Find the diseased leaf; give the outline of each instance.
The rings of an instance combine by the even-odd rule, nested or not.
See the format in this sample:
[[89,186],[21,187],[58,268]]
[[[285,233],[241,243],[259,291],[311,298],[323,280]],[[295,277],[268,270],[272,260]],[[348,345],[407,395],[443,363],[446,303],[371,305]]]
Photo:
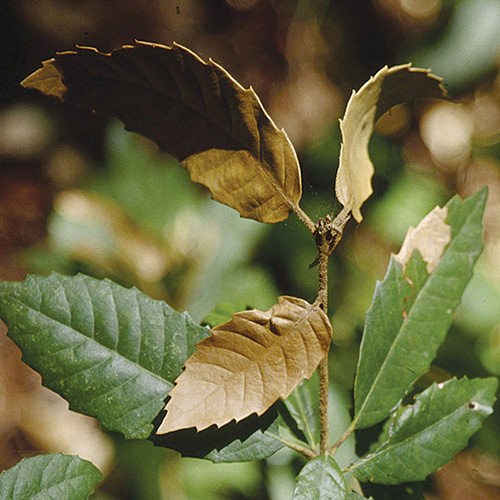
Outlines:
[[344,477],[339,467],[333,458],[328,455],[322,455],[316,457],[308,462],[300,472],[298,476],[292,500],[345,500],[347,497],[347,489]]
[[434,384],[417,396],[413,405],[400,409],[394,414],[389,431],[389,440],[373,453],[349,468],[359,480],[387,484],[424,480],[427,476],[451,460],[456,453],[466,446],[468,440],[479,428],[483,420],[491,414],[498,382],[496,378],[469,380],[465,378],[459,380],[453,379],[443,383]]
[[36,89],[70,104],[114,116],[123,121],[127,129],[141,134],[155,141],[161,149],[175,156],[190,173],[192,180],[208,187],[214,199],[239,211],[242,216],[269,223],[282,221],[296,208],[301,197],[301,182],[300,169],[295,151],[284,131],[277,128],[264,109],[253,89],[245,89],[220,66],[212,60],[206,63],[191,51],[177,44],[170,47],[137,41],[135,45],[125,46],[110,53],[102,53],[91,47],[78,47],[77,50],[59,53],[22,82],[23,86]]
[[410,227],[407,234],[400,251],[394,258],[398,262],[405,268],[407,263],[413,254],[414,250],[418,250],[426,264],[427,274],[432,273],[440,261],[444,251],[451,238],[451,227],[446,222],[447,212],[446,208],[435,207],[420,223],[417,228]]
[[51,499],[64,500],[86,500],[94,489],[96,484],[102,479],[102,475],[93,464],[76,456],[68,456],[57,453],[57,454],[40,455],[23,459],[16,465],[0,474],[0,500],[47,500]]
[[[464,201],[455,196],[445,207],[447,214],[446,224],[451,228],[451,241],[445,249],[439,262],[431,274],[427,273],[427,264],[416,250],[404,267],[392,256],[384,281],[377,283],[371,307],[367,313],[365,327],[362,340],[355,384],[355,428],[362,428],[371,426],[386,418],[411,387],[417,378],[427,371],[451,323],[453,312],[459,304],[464,289],[471,277],[473,266],[482,249],[482,217],[487,195],[486,190],[482,190]],[[427,236],[433,238],[433,233],[426,232]],[[429,246],[420,241],[418,245]]]
[[428,70],[412,68],[410,64],[390,67],[385,67],[361,87],[359,91],[353,93],[347,105],[344,117],[341,121],[342,143],[335,189],[337,198],[342,205],[351,209],[354,218],[359,222],[363,219],[360,209],[362,205],[372,193],[371,180],[374,172],[374,168],[369,156],[368,145],[375,122],[392,107],[407,101],[424,98],[445,98],[445,92],[441,84],[442,80],[430,74]]
[[68,400],[71,409],[97,418],[105,428],[123,433],[128,438],[146,438],[153,430],[152,421],[161,410],[174,380],[182,370],[182,364],[193,353],[195,344],[209,333],[208,329],[196,325],[186,313],[178,313],[163,302],[152,300],[135,289],[126,289],[108,280],[101,281],[82,275],[67,277],[55,273],[47,277],[30,276],[25,282],[0,282],[0,316],[9,328],[8,334],[23,351],[23,361],[40,373],[44,384]]
[[253,413],[262,414],[279,398],[286,398],[301,380],[311,377],[319,362],[328,351],[332,331],[328,318],[317,303],[311,304],[301,299],[284,296],[267,313],[255,309],[234,314],[232,320],[212,329],[212,335],[197,345],[196,351],[185,364],[185,370],[178,378],[166,406],[167,414],[157,432],[161,434],[191,427],[202,430],[214,424],[219,427],[233,420],[237,422]]

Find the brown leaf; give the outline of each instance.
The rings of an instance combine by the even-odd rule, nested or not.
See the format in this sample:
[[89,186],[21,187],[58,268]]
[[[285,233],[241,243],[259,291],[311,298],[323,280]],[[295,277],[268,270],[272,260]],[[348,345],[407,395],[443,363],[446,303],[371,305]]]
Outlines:
[[335,191],[337,198],[342,205],[351,209],[353,216],[359,223],[362,219],[360,208],[372,193],[371,180],[374,172],[374,168],[369,156],[368,145],[375,123],[383,114],[396,105],[407,101],[424,98],[445,98],[446,94],[441,84],[441,79],[430,74],[428,70],[412,68],[410,64],[390,67],[385,67],[361,87],[359,91],[353,93],[347,105],[344,117],[341,121],[342,143],[339,167],[337,174]]
[[117,117],[125,123],[127,129],[137,132],[155,141],[161,149],[175,156],[190,173],[193,181],[201,183],[210,189],[214,199],[235,208],[242,216],[265,222],[278,222],[285,219],[296,208],[301,197],[301,182],[300,169],[295,151],[284,131],[277,128],[264,109],[253,89],[245,89],[220,66],[211,60],[207,64],[190,50],[176,44],[171,47],[137,41],[134,46],[125,46],[110,53],[102,53],[93,48],[79,47],[74,51],[58,53],[55,58],[44,62],[42,67],[24,80],[22,85],[56,97],[71,104]]
[[328,351],[332,332],[328,318],[317,303],[311,305],[302,299],[285,296],[267,312],[252,310],[233,314],[232,320],[212,329],[212,335],[198,343],[196,352],[185,362],[185,370],[177,379],[166,407],[167,414],[156,433],[163,434],[185,428],[194,427],[199,431],[214,424],[219,427],[233,420],[239,421],[253,413],[262,414],[279,398],[286,398],[301,380],[311,377],[320,361]]
[[426,264],[426,269],[429,274],[436,268],[440,261],[446,247],[451,242],[451,226],[446,223],[448,212],[447,208],[435,207],[419,224],[416,228],[410,227],[404,241],[399,253],[394,257],[404,268],[415,250],[418,250]]

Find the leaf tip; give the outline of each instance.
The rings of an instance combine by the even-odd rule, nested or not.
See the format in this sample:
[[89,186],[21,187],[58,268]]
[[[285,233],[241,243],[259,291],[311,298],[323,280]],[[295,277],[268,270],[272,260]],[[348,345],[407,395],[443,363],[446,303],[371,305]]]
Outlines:
[[446,247],[451,240],[451,226],[446,223],[448,212],[447,207],[435,207],[420,223],[416,228],[410,227],[404,241],[399,253],[395,256],[395,260],[401,264],[404,268],[412,256],[414,251],[418,250],[426,263],[427,271],[430,275],[440,262]]
[[56,59],[54,58],[42,62],[42,67],[32,73],[19,83],[23,87],[37,90],[47,95],[55,96],[61,100],[63,100],[67,92],[67,88],[62,80],[62,74],[57,65]]

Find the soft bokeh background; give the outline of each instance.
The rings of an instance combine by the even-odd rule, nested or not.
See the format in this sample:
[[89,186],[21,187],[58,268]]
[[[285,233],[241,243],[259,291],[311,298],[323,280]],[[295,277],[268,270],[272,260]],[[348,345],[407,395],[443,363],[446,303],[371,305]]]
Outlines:
[[[4,0],[0,7],[0,279],[21,280],[29,272],[85,273],[139,288],[200,320],[219,302],[268,309],[282,292],[311,300],[316,296],[316,271],[308,269],[315,256],[314,241],[293,215],[287,222],[271,226],[239,218],[237,213],[212,201],[204,189],[190,182],[187,173],[143,138],[123,131],[122,124],[53,102],[21,88],[18,83],[58,50],[69,50],[77,44],[94,46],[106,51],[138,39],[169,44],[174,40],[221,64],[245,86],[252,85],[277,124],[286,129],[300,156],[304,181],[303,207],[313,219],[337,211],[333,188],[340,146],[339,121],[350,93],[383,66],[411,62],[442,77],[453,102],[428,102],[399,106],[381,120],[370,146],[375,165],[374,194],[364,207],[365,220],[359,226],[351,222],[332,260],[330,312],[335,334],[331,370],[338,396],[352,387],[358,344],[376,279],[382,279],[391,252],[397,251],[407,230],[436,205],[443,204],[456,193],[466,197],[487,184],[490,190],[485,223],[485,249],[451,330],[430,374],[420,384],[464,374],[471,376],[500,375],[500,2],[496,0],[253,0]],[[0,345],[0,469],[9,468],[24,456],[55,451],[78,454],[93,461],[107,476],[93,500],[244,500],[290,500],[296,473],[304,463],[291,453],[281,453],[262,463],[219,465],[180,457],[177,453],[103,433],[93,420],[68,411],[66,402],[40,386],[40,378],[20,362],[20,353],[1,330]],[[500,411],[489,418],[468,449],[425,484],[426,498],[453,499],[500,499]],[[397,490],[391,498],[421,498],[421,484]],[[349,399],[338,397],[338,402],[347,411]]]

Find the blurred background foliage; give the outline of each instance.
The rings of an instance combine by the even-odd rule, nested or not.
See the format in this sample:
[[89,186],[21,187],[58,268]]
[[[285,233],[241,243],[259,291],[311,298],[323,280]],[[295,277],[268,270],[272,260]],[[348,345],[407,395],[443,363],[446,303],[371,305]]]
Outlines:
[[[220,63],[245,86],[252,85],[277,124],[286,130],[300,155],[304,184],[303,208],[314,219],[337,211],[333,188],[340,146],[339,121],[350,93],[383,66],[412,62],[442,77],[453,102],[424,102],[396,107],[379,122],[370,147],[376,169],[373,195],[364,208],[365,219],[360,225],[350,222],[330,264],[330,313],[334,331],[332,359],[333,403],[339,415],[331,433],[342,432],[347,422],[358,344],[376,280],[383,278],[391,251],[397,251],[410,224],[415,226],[428,211],[457,193],[464,197],[488,184],[489,198],[485,220],[485,249],[451,330],[431,372],[418,383],[420,387],[453,375],[500,376],[500,4],[496,0],[129,0],[6,0],[1,4],[0,107],[0,279],[21,280],[28,272],[82,272],[137,287],[201,321],[217,304],[228,302],[237,309],[270,307],[278,294],[291,294],[313,301],[316,293],[316,271],[308,266],[317,257],[312,238],[293,215],[286,222],[270,226],[239,218],[236,212],[211,200],[205,189],[190,182],[188,174],[147,140],[124,131],[120,123],[55,103],[23,89],[17,84],[57,50],[69,50],[77,43],[109,50],[137,39],[169,44],[174,40]],[[20,354],[3,333],[0,339],[0,469],[8,468],[24,456],[53,451],[78,454],[93,461],[107,475],[94,500],[142,500],[291,499],[295,475],[304,463],[292,452],[282,452],[261,463],[216,465],[193,459],[182,459],[174,452],[103,433],[92,419],[69,412],[65,402],[40,386],[40,379],[20,362]],[[386,496],[373,487],[374,498],[500,499],[500,407],[465,451],[424,485],[404,485]],[[374,433],[357,435],[357,452],[363,452]]]

